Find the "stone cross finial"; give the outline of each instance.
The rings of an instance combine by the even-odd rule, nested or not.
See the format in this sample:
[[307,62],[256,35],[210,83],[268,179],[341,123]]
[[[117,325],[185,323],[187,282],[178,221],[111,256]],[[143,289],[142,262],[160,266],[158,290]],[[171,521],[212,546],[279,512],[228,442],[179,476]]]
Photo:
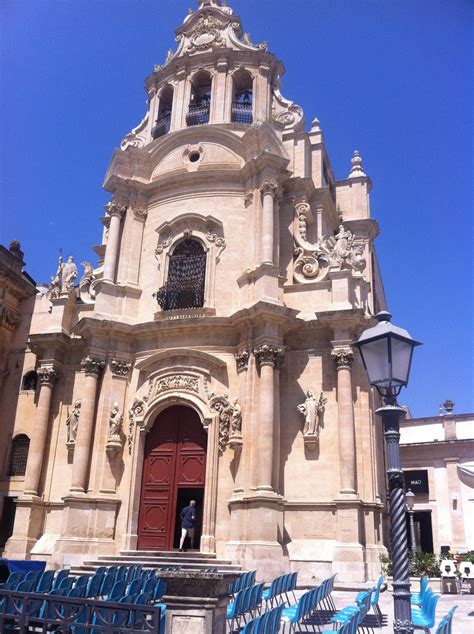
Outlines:
[[362,177],[367,177],[363,169],[362,163],[362,159],[358,151],[355,149],[351,162],[352,166],[349,174],[347,179]]

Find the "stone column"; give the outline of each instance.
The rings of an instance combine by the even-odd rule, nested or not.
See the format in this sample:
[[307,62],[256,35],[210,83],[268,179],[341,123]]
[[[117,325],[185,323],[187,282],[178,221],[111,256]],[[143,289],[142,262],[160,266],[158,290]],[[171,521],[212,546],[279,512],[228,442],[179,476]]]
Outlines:
[[74,457],[72,474],[71,493],[85,493],[87,484],[87,474],[89,465],[91,450],[91,442],[93,429],[97,390],[98,379],[105,365],[104,361],[88,356],[82,360],[81,365],[85,375],[83,386],[81,413],[75,444]]
[[106,207],[106,211],[110,217],[109,231],[105,254],[103,279],[111,282],[115,282],[116,269],[120,243],[120,230],[121,218],[127,208],[116,201],[112,200]]
[[275,399],[274,390],[274,371],[279,369],[283,363],[284,355],[283,350],[275,345],[269,344],[261,344],[254,349],[255,358],[260,369],[259,415],[257,483],[257,491],[273,491],[272,483],[273,469],[274,429]]
[[337,385],[338,419],[339,452],[340,470],[340,495],[356,497],[357,493],[356,454],[355,429],[352,390],[351,367],[354,354],[349,346],[335,346],[331,354],[335,360],[337,368]]
[[[239,401],[241,405],[245,416],[248,411],[247,385],[248,369],[248,365],[250,357],[250,351],[247,347],[236,354],[236,363],[237,373],[239,377]],[[244,469],[244,455],[243,455],[244,450],[236,452],[233,460],[235,472],[234,481],[234,488],[232,496],[237,498],[243,495],[244,491],[242,480]],[[248,444],[248,433],[246,437]]]
[[277,187],[277,183],[267,180],[261,185],[260,190],[262,197],[262,216],[261,235],[262,253],[261,252],[262,262],[273,263],[274,259],[274,206]]
[[25,480],[25,486],[24,493],[27,495],[38,495],[38,488],[42,465],[44,460],[44,451],[49,423],[51,399],[54,383],[59,375],[54,367],[41,367],[38,371],[38,377],[40,381],[40,388],[34,424],[34,429],[29,450]]
[[230,122],[230,117],[226,122],[226,116],[228,99],[228,95],[226,94],[227,82],[227,76],[228,62],[224,57],[223,59],[218,59],[216,66],[218,73],[214,76],[213,87],[213,92],[211,102],[212,113],[211,118],[211,122],[214,123]]

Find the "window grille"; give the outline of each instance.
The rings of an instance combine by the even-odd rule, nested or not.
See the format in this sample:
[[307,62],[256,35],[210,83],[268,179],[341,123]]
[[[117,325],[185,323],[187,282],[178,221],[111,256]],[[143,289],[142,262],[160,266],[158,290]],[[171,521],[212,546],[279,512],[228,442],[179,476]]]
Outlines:
[[155,293],[157,300],[163,311],[169,310],[204,307],[204,297],[206,262],[206,254],[200,243],[191,238],[180,243],[175,249],[170,258],[167,283]]
[[23,378],[23,384],[22,389],[25,390],[32,391],[36,390],[38,377],[36,372],[34,371],[28,371]]
[[13,439],[8,474],[10,476],[25,476],[26,470],[30,440],[26,435],[22,434],[17,436]]
[[196,99],[189,104],[189,108],[188,113],[186,117],[187,125],[189,127],[197,125],[201,125],[209,123],[210,111],[210,96],[205,96],[200,99]]

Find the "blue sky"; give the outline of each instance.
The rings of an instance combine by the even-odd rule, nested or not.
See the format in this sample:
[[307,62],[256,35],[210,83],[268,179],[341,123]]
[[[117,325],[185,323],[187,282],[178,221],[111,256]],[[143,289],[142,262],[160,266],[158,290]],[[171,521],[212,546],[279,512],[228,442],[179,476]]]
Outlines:
[[[467,0],[234,0],[230,3],[255,41],[268,40],[271,51],[284,61],[283,94],[303,107],[308,124],[316,115],[321,122],[336,178],[346,177],[354,148],[360,150],[366,171],[373,181],[372,213],[382,228],[377,244],[389,306],[396,322],[425,344],[416,351],[410,384],[400,400],[409,404],[415,416],[435,415],[442,400],[453,398],[457,412],[474,411],[473,359],[473,312],[472,72],[473,4]],[[0,0],[1,54],[1,127],[0,242],[21,241],[29,273],[38,281],[47,280],[56,270],[59,247],[79,261],[95,261],[91,246],[100,242],[102,206],[109,196],[100,188],[110,157],[124,135],[141,120],[146,107],[143,81],[156,63],[162,63],[169,48],[174,48],[174,30],[197,0]]]

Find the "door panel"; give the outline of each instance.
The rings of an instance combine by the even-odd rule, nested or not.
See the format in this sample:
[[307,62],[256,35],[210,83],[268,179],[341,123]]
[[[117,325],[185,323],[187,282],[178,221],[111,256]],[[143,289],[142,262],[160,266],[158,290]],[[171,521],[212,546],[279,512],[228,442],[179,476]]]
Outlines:
[[178,492],[180,488],[204,489],[205,477],[207,435],[195,410],[182,406],[173,406],[159,415],[146,439],[138,534],[138,548],[164,550],[172,548],[175,529],[179,519],[178,515],[181,509],[177,507]]

